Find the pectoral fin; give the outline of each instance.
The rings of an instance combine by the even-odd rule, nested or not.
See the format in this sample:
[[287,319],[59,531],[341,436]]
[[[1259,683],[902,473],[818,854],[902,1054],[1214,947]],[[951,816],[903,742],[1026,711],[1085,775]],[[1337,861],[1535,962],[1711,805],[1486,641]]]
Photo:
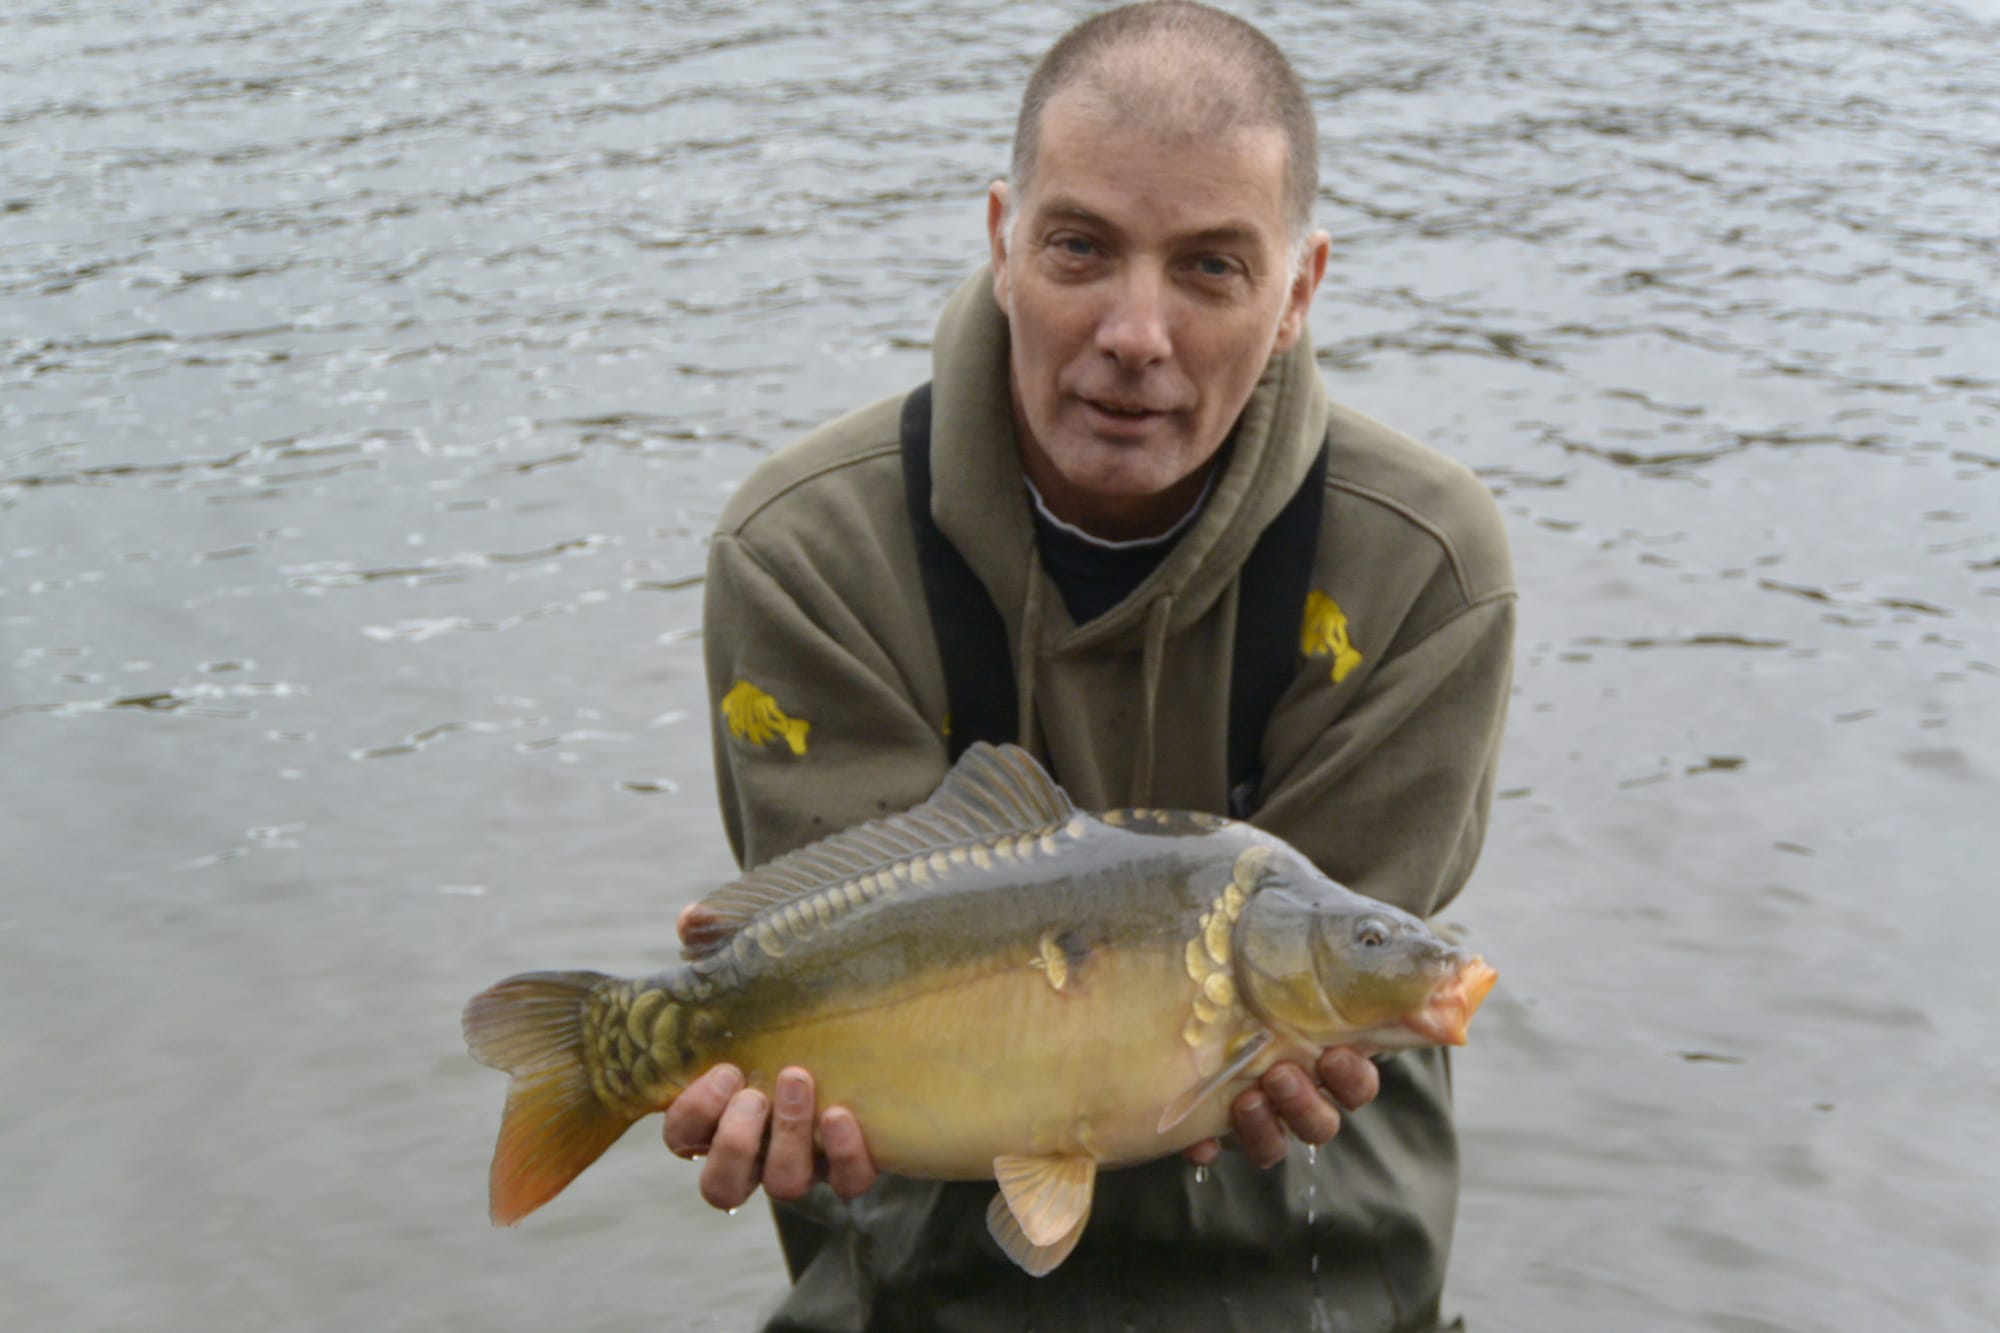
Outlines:
[[1254,1061],[1274,1040],[1268,1031],[1260,1029],[1239,1043],[1229,1062],[1215,1075],[1185,1092],[1171,1103],[1163,1112],[1156,1131],[1163,1135],[1188,1118],[1202,1102],[1225,1086]]
[[1076,1247],[1088,1219],[1093,1193],[1096,1164],[1093,1159],[1077,1157],[1001,1157],[994,1163],[1001,1186],[988,1205],[987,1221],[990,1234],[1010,1259],[1033,1277],[1042,1277],[1062,1263]]

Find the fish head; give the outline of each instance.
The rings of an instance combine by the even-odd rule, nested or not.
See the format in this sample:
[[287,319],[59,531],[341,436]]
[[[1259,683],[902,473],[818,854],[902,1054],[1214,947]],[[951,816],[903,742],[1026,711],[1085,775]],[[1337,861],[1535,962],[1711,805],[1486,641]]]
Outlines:
[[1252,895],[1238,924],[1239,985],[1254,1012],[1280,1033],[1312,1045],[1357,1045],[1386,1049],[1433,1045],[1465,1045],[1470,1021],[1498,977],[1482,959],[1439,937],[1423,920],[1392,905],[1348,891],[1306,863],[1286,864],[1274,858],[1265,883]]
[[1364,908],[1317,915],[1313,923],[1313,951],[1318,982],[1345,1023],[1363,1034],[1366,1042],[1385,1049],[1431,1045],[1465,1046],[1470,1021],[1497,980],[1497,971],[1480,958],[1442,939],[1419,918],[1387,904],[1370,902]]

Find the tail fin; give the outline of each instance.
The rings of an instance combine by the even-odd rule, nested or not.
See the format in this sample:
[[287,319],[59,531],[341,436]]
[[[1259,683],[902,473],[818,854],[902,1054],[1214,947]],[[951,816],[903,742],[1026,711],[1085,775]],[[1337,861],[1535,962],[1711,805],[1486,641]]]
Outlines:
[[585,1027],[594,990],[614,978],[593,971],[527,973],[508,978],[470,1000],[463,1015],[463,1030],[472,1054],[483,1063],[512,1075],[490,1177],[489,1212],[495,1225],[512,1225],[555,1196],[617,1140],[638,1116],[607,1104],[599,1094],[586,1061]]

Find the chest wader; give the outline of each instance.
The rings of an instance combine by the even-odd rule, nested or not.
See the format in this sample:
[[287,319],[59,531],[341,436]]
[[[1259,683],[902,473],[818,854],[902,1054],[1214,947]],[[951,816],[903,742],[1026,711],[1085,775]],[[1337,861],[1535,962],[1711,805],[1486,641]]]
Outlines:
[[[1257,809],[1261,786],[1260,743],[1272,711],[1295,674],[1302,620],[1317,548],[1330,443],[1323,443],[1303,483],[1260,536],[1238,575],[1238,602],[1232,649],[1228,743],[1230,816],[1247,819]],[[900,433],[907,499],[929,611],[946,678],[950,725],[948,745],[953,762],[975,741],[1015,741],[1018,723],[1014,675],[1005,624],[984,585],[931,517],[931,385],[925,384],[910,394],[903,407]]]

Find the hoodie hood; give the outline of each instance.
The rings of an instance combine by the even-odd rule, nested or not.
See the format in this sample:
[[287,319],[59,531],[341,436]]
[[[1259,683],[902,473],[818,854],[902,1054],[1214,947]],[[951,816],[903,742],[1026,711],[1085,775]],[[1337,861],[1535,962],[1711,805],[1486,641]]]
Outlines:
[[1178,633],[1202,618],[1231,584],[1258,537],[1300,486],[1326,433],[1328,405],[1308,337],[1303,336],[1289,352],[1271,360],[1233,429],[1225,470],[1216,480],[1200,513],[1159,567],[1126,601],[1081,627],[1073,626],[1038,562],[1031,509],[1023,479],[1009,388],[1009,332],[1006,318],[993,299],[991,267],[983,267],[954,294],[939,320],[933,347],[932,511],[934,519],[991,592],[1018,646],[1025,639],[1054,654],[1134,650],[1147,638]]

